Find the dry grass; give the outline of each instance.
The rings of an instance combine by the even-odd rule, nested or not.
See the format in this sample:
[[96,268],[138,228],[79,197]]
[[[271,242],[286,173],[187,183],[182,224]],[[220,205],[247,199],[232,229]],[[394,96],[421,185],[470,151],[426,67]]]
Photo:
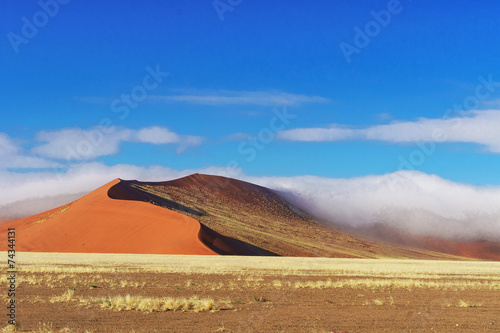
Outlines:
[[[103,287],[115,289],[120,288],[143,288],[146,286],[146,282],[142,281],[142,282],[127,280],[118,280],[112,277],[103,277],[98,274],[87,275],[84,273],[66,272],[54,273],[55,272],[42,274],[38,273],[25,273],[18,275],[16,282],[17,286],[24,282],[29,285],[42,286],[46,286],[50,288],[57,288],[71,286],[81,288],[99,288]],[[7,275],[0,275],[0,285],[7,283]]]
[[191,311],[195,312],[212,311],[217,311],[223,309],[229,309],[231,306],[229,301],[221,301],[217,302],[210,298],[199,298],[195,296],[190,298],[180,298],[166,297],[162,298],[154,297],[130,296],[131,295],[122,296],[121,295],[112,297],[102,298],[95,300],[104,308],[111,309],[116,311],[133,310],[146,312],[161,311]]
[[466,308],[475,307],[480,307],[484,304],[481,302],[474,302],[462,300],[460,299],[458,302],[457,307],[468,307]]
[[1,333],[13,332],[17,331],[17,325],[14,325],[10,324],[8,325],[3,328],[2,329]]
[[[217,274],[228,275],[237,273],[239,277],[229,282],[198,282],[188,279],[183,283],[164,287],[187,288],[198,290],[223,290],[272,288],[277,289],[295,288],[318,289],[333,289],[346,288],[379,290],[380,289],[404,289],[408,290],[423,289],[448,290],[500,290],[500,262],[457,262],[414,260],[389,260],[313,258],[271,257],[237,257],[166,255],[148,255],[147,257],[135,255],[103,254],[39,253],[18,253],[19,273],[18,282],[36,285],[44,284],[51,288],[59,287],[119,289],[142,288],[147,284],[127,279],[117,279],[100,276],[106,273],[121,274],[148,273]],[[281,276],[281,278],[269,280],[263,278],[268,275]],[[7,283],[6,275],[1,275],[0,285]],[[303,277],[316,276],[318,280],[308,280]],[[69,298],[66,294],[53,300]],[[240,275],[243,270],[248,275]]]
[[451,300],[447,301],[444,305],[447,307],[453,307],[468,308],[481,307],[483,304],[483,302],[478,302],[460,299],[458,300]]
[[70,333],[75,332],[68,328],[64,328],[59,330],[53,328],[53,324],[51,323],[48,324],[44,323],[39,323],[39,327],[38,330],[32,332],[45,333]]
[[63,295],[59,296],[52,297],[50,300],[51,303],[62,302],[69,302],[73,300],[74,294],[74,290],[72,289],[68,289]]
[[120,295],[114,296],[97,298],[93,297],[89,298],[75,297],[73,289],[69,289],[61,295],[49,298],[51,303],[79,301],[80,305],[100,304],[102,308],[112,309],[117,311],[132,310],[147,312],[160,311],[191,311],[196,312],[211,311],[215,311],[232,308],[231,302],[227,300],[216,301],[211,298],[201,298],[194,296],[189,298],[159,297],[132,296],[128,294],[124,296]]
[[483,289],[496,290],[500,290],[500,281],[492,281],[480,279],[479,281],[470,281],[462,278],[458,279],[444,279],[440,280],[422,279],[400,278],[372,278],[358,277],[360,278],[340,279],[334,282],[330,279],[326,280],[310,281],[298,281],[294,282],[275,280],[271,284],[276,288],[282,288],[286,287],[320,289],[352,288],[359,289],[383,289],[387,288],[412,290],[417,288],[449,290]]
[[394,305],[394,300],[392,296],[391,296],[384,299],[379,299],[379,298],[371,300],[365,300],[362,304],[366,306],[371,305],[381,306],[386,305]]
[[[52,323],[46,324],[48,323],[39,323],[38,328],[37,330],[31,331],[24,331],[23,329],[23,332],[34,333],[73,333],[74,331],[68,328],[56,329],[53,328],[53,324]],[[8,325],[2,329],[1,332],[14,332],[18,331],[18,329],[16,325]],[[85,333],[94,333],[91,331],[85,330]]]
[[222,326],[218,328],[217,328],[215,332],[230,332],[231,330],[225,327],[223,322],[222,325]]
[[358,259],[326,258],[266,257],[224,256],[166,255],[151,255],[145,256],[130,254],[90,254],[68,253],[32,253],[20,252],[18,256],[21,271],[25,273],[88,273],[92,274],[107,273],[162,273],[205,274],[232,274],[244,271],[252,272],[253,276],[277,275],[288,276],[292,275],[307,276],[353,276],[425,279],[451,278],[456,277],[478,280],[495,280],[500,281],[500,262],[472,261],[468,262],[394,259]]

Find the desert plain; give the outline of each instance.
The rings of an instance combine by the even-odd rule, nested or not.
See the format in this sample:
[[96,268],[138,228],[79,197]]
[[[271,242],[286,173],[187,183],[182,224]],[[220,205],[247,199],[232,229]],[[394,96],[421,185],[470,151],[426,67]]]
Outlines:
[[[18,253],[17,291],[16,295],[18,331],[29,332],[499,332],[500,284],[500,263],[479,261],[462,262],[451,261],[381,259],[309,258],[238,256],[162,255],[113,254],[31,253]],[[2,285],[7,289],[6,276],[2,276]]]

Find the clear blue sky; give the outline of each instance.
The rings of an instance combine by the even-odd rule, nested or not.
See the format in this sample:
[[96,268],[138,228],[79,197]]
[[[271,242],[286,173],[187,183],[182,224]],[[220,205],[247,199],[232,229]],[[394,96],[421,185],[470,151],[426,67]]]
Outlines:
[[[414,0],[390,1],[234,1],[221,0],[216,10],[212,1],[64,1],[56,8],[48,6],[54,17],[45,14],[37,1],[4,0],[0,12],[1,124],[3,159],[18,159],[19,164],[2,164],[10,173],[44,169],[48,164],[64,162],[66,145],[75,147],[104,119],[111,121],[113,132],[105,135],[89,155],[74,163],[102,162],[110,166],[122,163],[143,166],[159,164],[177,169],[193,169],[226,165],[228,161],[236,161],[246,174],[257,176],[317,175],[327,177],[346,177],[391,173],[401,168],[401,159],[418,161],[411,168],[455,181],[480,185],[500,185],[500,149],[494,145],[500,139],[489,126],[500,123],[495,113],[454,113],[463,119],[460,126],[450,128],[443,119],[448,109],[476,98],[478,102],[471,110],[497,109],[500,86],[484,86],[483,81],[500,81],[499,15],[500,3],[492,0],[479,2]],[[127,106],[129,114],[121,120],[122,96],[144,90],[144,79],[157,68],[169,74],[133,106]],[[276,111],[282,110],[285,104],[294,118],[276,130],[269,128]],[[446,139],[431,141],[429,131],[436,128],[445,131]],[[377,23],[372,12],[379,13],[389,7],[392,11],[383,23]],[[345,57],[341,44],[356,47],[358,51]],[[260,132],[267,135],[253,146],[250,137]],[[370,35],[356,46],[359,30],[366,32]],[[35,34],[26,23],[39,25]],[[332,128],[354,131],[337,133]],[[434,146],[429,154],[425,144]],[[409,127],[393,126],[401,122]],[[150,76],[147,83],[156,84]]]

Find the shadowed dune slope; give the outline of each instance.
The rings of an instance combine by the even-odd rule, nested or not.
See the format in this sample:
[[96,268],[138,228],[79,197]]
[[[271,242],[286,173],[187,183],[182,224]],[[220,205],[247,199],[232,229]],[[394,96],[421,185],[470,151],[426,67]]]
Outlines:
[[159,254],[202,254],[211,255],[216,253],[203,243],[199,237],[203,231],[199,223],[191,217],[138,200],[119,200],[111,199],[107,194],[110,188],[121,182],[117,179],[72,203],[50,211],[0,226],[0,241],[5,249],[6,228],[11,227],[16,227],[16,250],[21,251],[52,252],[130,253]]

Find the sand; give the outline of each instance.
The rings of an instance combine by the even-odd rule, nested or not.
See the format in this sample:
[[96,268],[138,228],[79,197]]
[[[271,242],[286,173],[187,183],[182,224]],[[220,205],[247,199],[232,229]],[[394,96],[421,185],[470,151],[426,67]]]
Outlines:
[[43,213],[0,226],[0,242],[5,244],[7,227],[16,227],[16,251],[45,252],[63,252],[122,253],[163,254],[191,254],[212,255],[217,254],[200,241],[201,226],[194,218],[142,201],[111,199],[108,195],[109,189],[121,181],[117,179],[68,205]]
[[17,220],[18,219],[0,219],[0,225],[6,224]]

